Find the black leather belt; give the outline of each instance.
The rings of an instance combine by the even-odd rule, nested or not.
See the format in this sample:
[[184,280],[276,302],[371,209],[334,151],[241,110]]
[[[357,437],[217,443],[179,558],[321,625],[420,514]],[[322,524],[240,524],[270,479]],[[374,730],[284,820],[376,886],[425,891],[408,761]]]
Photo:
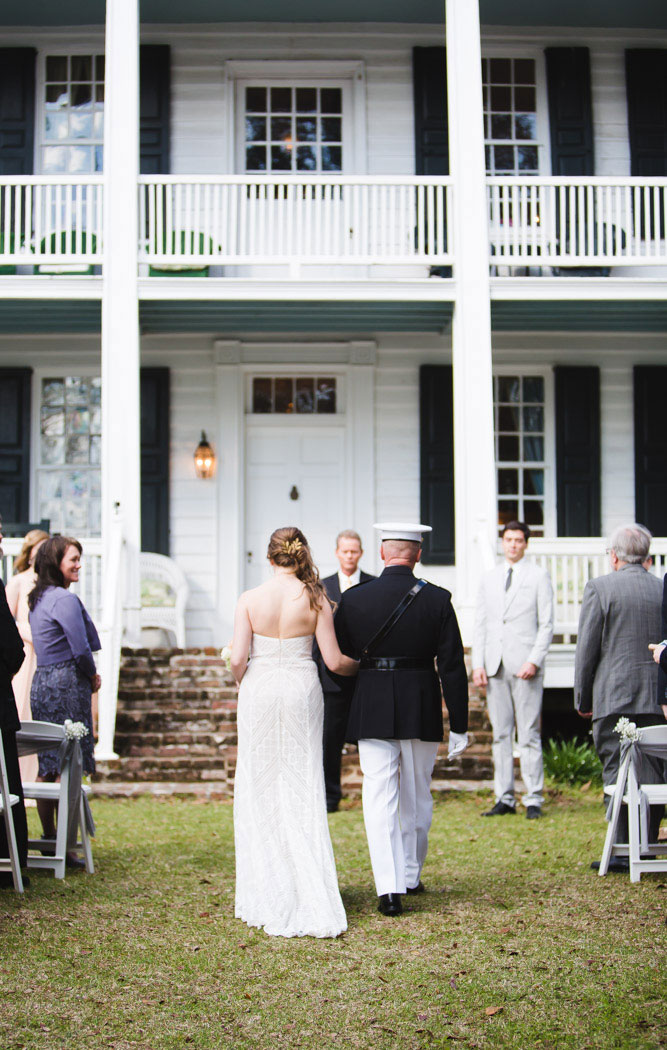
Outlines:
[[433,670],[434,666],[434,659],[426,659],[403,657],[386,658],[376,657],[362,657],[360,663],[360,670],[388,671],[392,671],[404,669],[414,669]]

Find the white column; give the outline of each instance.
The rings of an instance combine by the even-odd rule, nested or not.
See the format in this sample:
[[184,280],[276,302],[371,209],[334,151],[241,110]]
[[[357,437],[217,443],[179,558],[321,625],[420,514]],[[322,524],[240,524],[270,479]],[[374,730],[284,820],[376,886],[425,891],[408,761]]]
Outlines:
[[475,600],[480,573],[490,564],[496,540],[496,494],[494,449],[488,224],[487,220],[479,13],[477,0],[446,0],[446,25],[450,171],[454,180],[453,235],[456,288],[452,335],[454,419],[456,604],[466,645],[470,643]]
[[106,0],[106,58],[104,156],[104,248],[102,322],[102,523],[105,551],[107,556],[114,517],[118,512],[124,523],[127,587],[125,596],[127,640],[132,645],[140,642],[140,586],[138,564],[140,545],[140,414],[139,371],[140,361],[137,288],[137,267],[139,111],[139,23],[138,0]]
[[245,463],[244,442],[245,433],[244,392],[244,379],[241,366],[242,348],[240,341],[217,340],[214,345],[216,373],[218,425],[216,439],[218,502],[218,612],[219,620],[217,640],[224,646],[232,639],[234,613],[238,597],[245,587],[246,543],[243,532]]

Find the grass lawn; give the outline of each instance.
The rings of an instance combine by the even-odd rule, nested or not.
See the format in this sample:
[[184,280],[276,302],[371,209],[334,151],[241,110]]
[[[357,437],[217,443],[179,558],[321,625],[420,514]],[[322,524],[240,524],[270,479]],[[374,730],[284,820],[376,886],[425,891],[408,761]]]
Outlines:
[[54,1050],[280,1047],[405,1048],[458,1047],[649,1048],[667,1045],[666,875],[644,876],[638,885],[618,873],[601,880],[588,866],[601,852],[605,827],[599,802],[588,793],[574,791],[552,798],[541,821],[528,822],[521,816],[481,820],[489,796],[450,796],[436,802],[429,857],[423,875],[429,893],[408,899],[404,916],[387,920],[377,913],[359,803],[329,817],[349,931],[336,941],[269,938],[234,919],[234,866],[231,804],[172,800],[96,801],[96,876],[71,873],[63,883],[44,871],[31,873],[32,885],[22,901],[9,890],[0,890],[0,1048]]

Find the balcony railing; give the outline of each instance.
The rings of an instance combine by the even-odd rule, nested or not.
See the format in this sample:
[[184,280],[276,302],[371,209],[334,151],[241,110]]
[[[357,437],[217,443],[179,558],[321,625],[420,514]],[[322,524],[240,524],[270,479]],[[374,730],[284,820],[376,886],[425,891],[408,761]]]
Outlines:
[[0,183],[0,273],[13,272],[17,266],[43,267],[45,272],[84,272],[102,261],[103,197],[103,179],[101,175],[80,177],[56,176],[31,176],[3,177]]
[[140,177],[140,260],[158,270],[186,266],[248,266],[319,264],[371,265],[375,264],[443,266],[453,262],[448,220],[451,210],[451,181],[443,178],[327,176],[242,176],[211,177],[149,176]]
[[492,265],[541,266],[560,268],[608,268],[614,266],[638,266],[647,267],[667,264],[667,244],[665,237],[667,179],[594,177],[570,178],[495,178],[488,178],[488,212]]

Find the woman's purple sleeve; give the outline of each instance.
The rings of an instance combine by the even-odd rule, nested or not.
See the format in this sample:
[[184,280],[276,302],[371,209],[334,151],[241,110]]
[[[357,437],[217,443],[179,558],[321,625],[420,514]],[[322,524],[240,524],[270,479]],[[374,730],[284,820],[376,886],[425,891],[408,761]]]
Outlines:
[[76,595],[69,593],[61,596],[54,605],[52,615],[62,628],[73,656],[81,672],[88,678],[92,678],[97,672],[96,667],[88,640],[82,605]]

